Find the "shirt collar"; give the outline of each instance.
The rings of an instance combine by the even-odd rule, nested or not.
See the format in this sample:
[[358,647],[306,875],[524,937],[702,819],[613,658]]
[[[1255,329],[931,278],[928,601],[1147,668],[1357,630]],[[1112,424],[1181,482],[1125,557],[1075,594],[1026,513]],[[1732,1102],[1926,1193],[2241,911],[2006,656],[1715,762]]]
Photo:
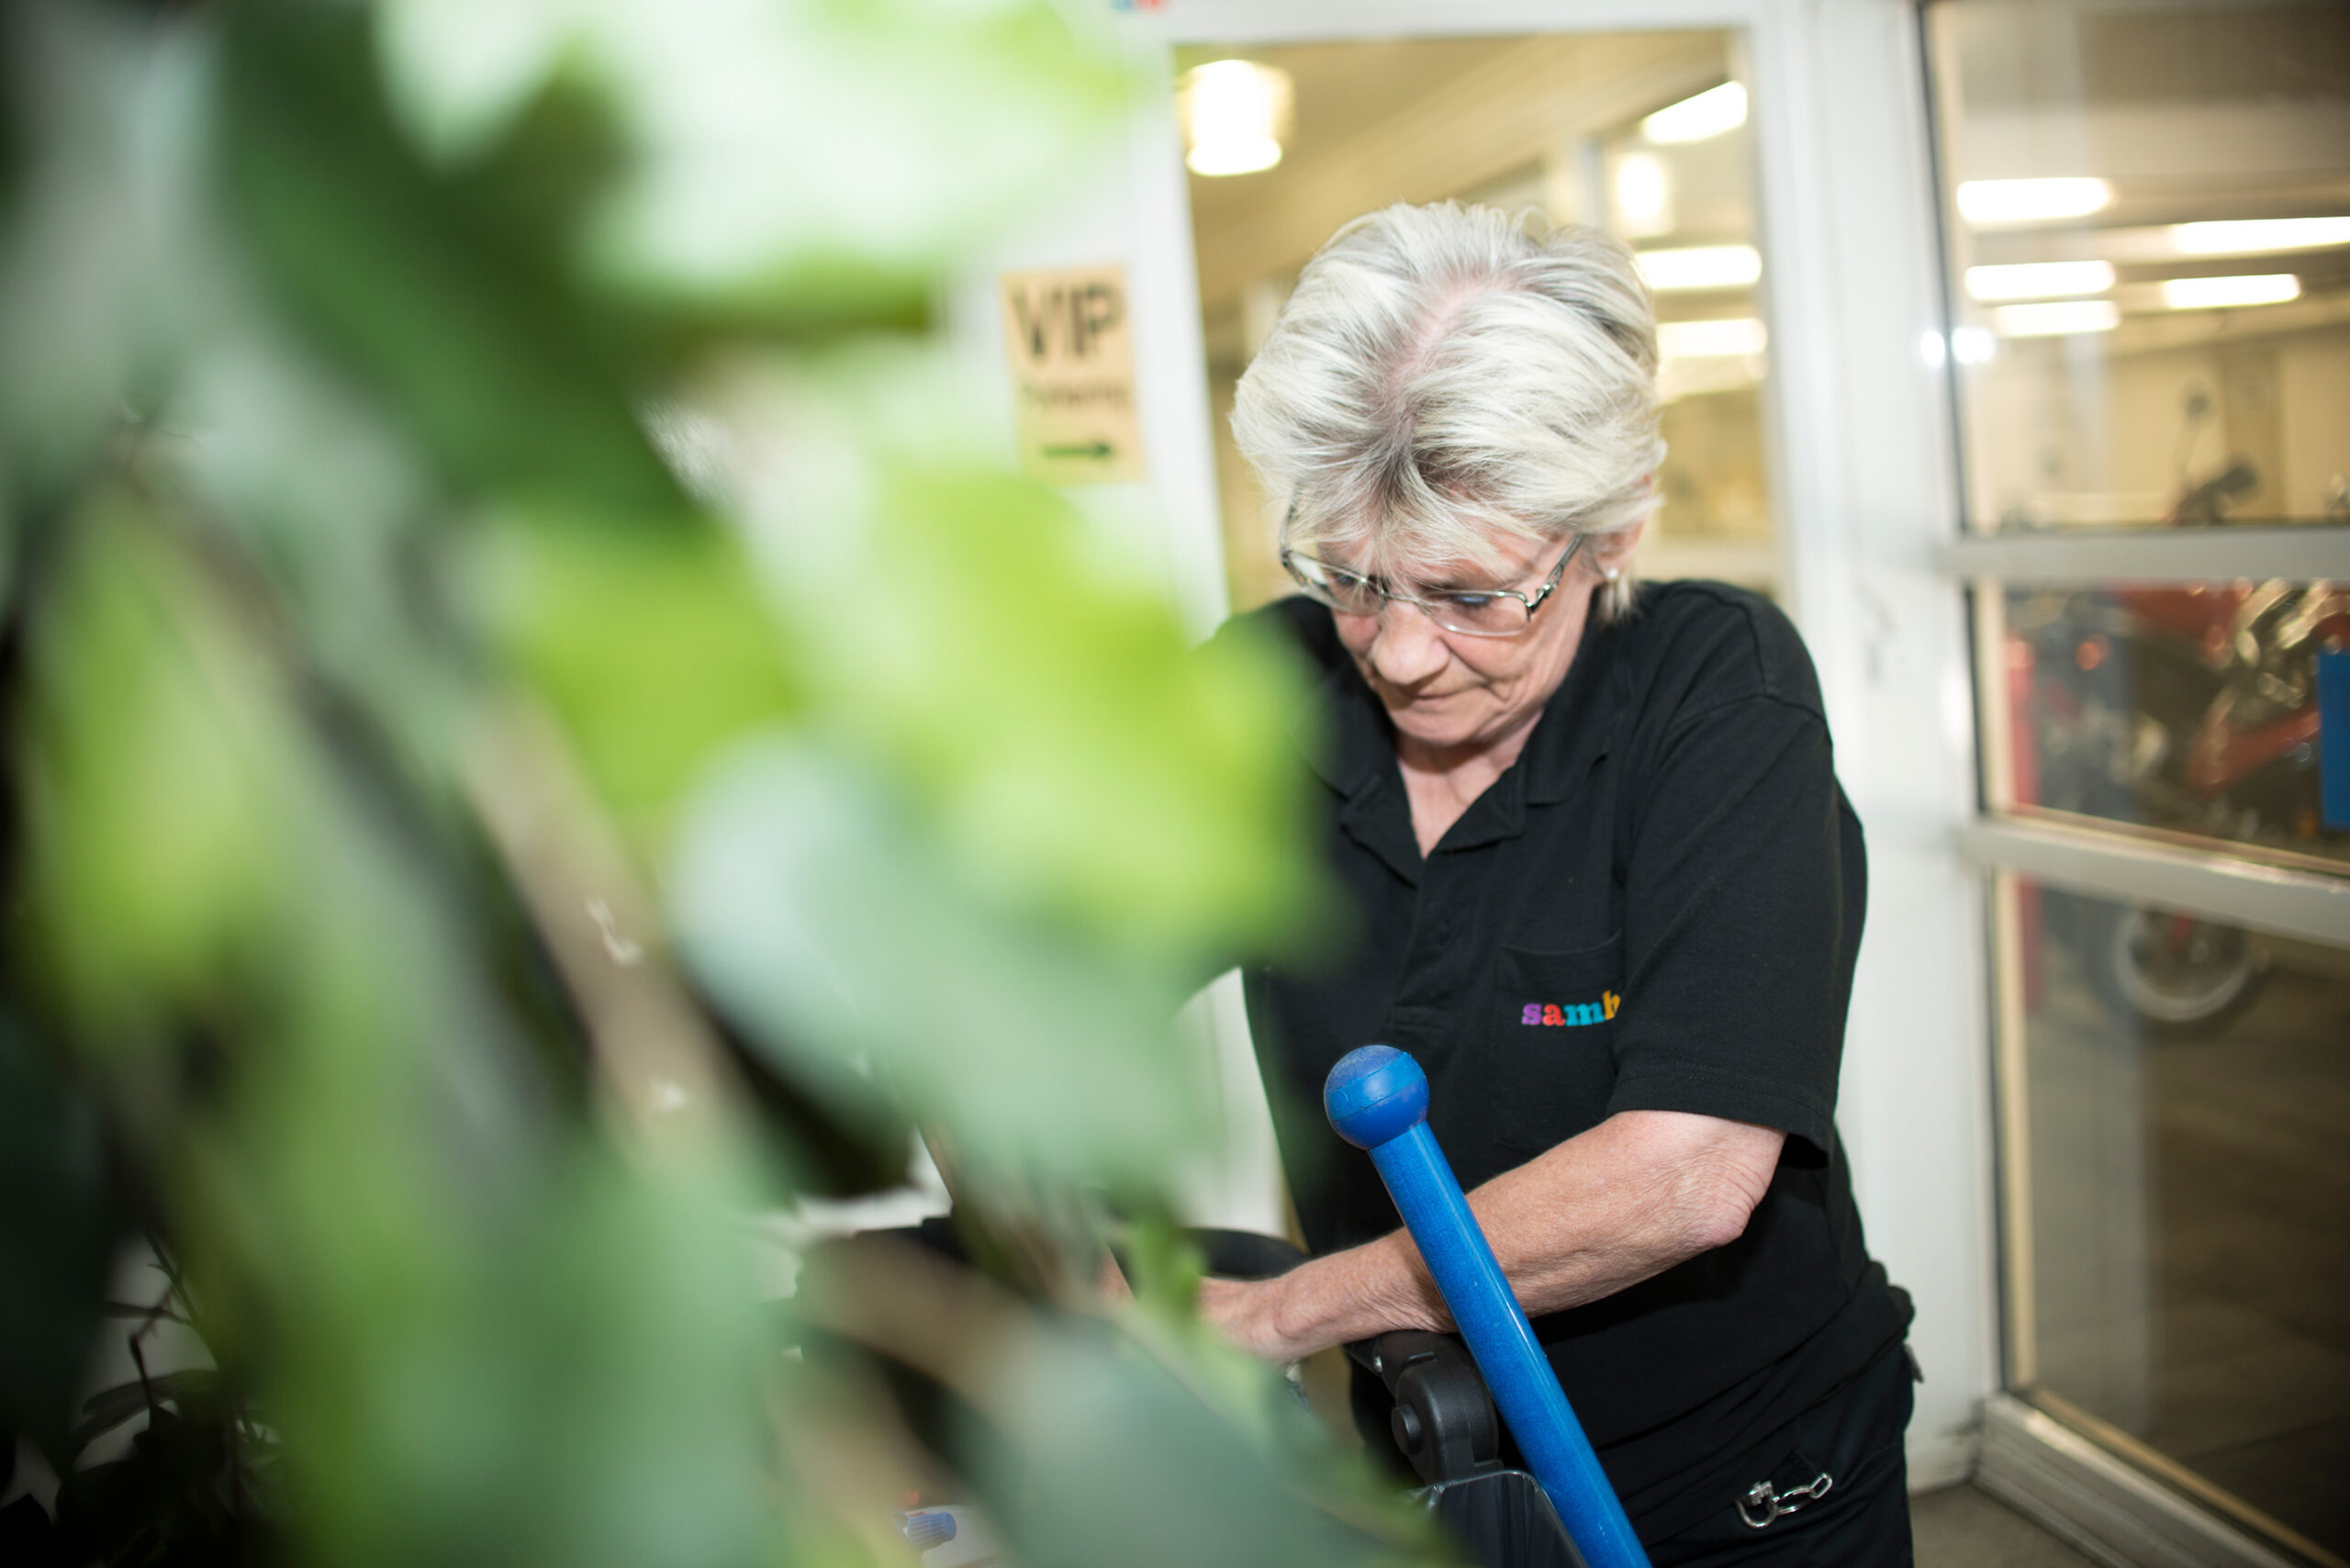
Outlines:
[[[1446,838],[1445,848],[1461,848],[1516,836],[1523,830],[1525,805],[1555,803],[1571,797],[1614,745],[1629,685],[1621,648],[1623,626],[1589,624],[1564,680],[1545,707],[1519,757],[1470,808]],[[1348,831],[1415,881],[1419,860],[1395,759],[1392,722],[1353,663],[1343,652],[1292,734],[1321,778],[1348,802],[1339,817]],[[1388,841],[1396,836],[1392,817],[1401,821],[1401,847]]]
[[1392,724],[1353,663],[1344,653],[1315,693],[1315,698],[1291,730],[1320,778],[1344,800],[1337,816],[1340,828],[1384,863],[1408,884],[1417,886],[1422,863],[1393,748]]
[[1552,804],[1569,798],[1580,789],[1595,767],[1615,747],[1629,701],[1631,676],[1623,622],[1603,625],[1587,622],[1580,648],[1560,689],[1554,693],[1513,770],[1526,775],[1526,799],[1533,804]]

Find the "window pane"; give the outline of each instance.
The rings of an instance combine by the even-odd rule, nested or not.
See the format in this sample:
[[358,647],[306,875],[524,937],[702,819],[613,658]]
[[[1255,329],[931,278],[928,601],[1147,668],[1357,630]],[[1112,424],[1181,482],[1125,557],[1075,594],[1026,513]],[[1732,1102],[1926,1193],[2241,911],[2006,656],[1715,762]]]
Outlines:
[[2325,713],[2321,692],[2321,660],[2350,658],[2350,585],[2270,580],[2182,585],[2128,585],[2074,592],[2010,588],[2004,592],[2007,700],[1986,693],[1988,722],[2006,726],[2007,788],[2017,809],[2076,812],[2147,830],[2257,846],[2266,857],[2335,868],[2350,858],[2349,779],[2333,778],[2333,815],[2328,814],[2328,774],[2350,758],[2338,735],[2328,748],[2325,719],[2338,728],[2350,715]]
[[2350,520],[2350,8],[2335,4],[2180,4],[2098,0],[1945,0],[1930,12],[1950,242],[1951,342],[1962,388],[1971,523],[1984,529]]
[[2027,1394],[2050,1396],[2189,1471],[2337,1554],[2350,1546],[2350,953],[2277,940],[2159,910],[2129,907],[2025,885],[2012,887],[2009,910],[2018,949],[2028,1164],[2027,1223],[2015,1237],[2020,1370]]

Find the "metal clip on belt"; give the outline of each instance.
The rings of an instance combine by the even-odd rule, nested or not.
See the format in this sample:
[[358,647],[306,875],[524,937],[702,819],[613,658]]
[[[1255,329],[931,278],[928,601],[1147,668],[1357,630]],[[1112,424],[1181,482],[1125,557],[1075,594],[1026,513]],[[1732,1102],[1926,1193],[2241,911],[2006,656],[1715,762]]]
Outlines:
[[1737,1505],[1741,1520],[1750,1528],[1761,1530],[1780,1517],[1797,1512],[1826,1495],[1833,1484],[1832,1476],[1823,1472],[1809,1483],[1780,1494],[1769,1481],[1758,1482],[1745,1493]]

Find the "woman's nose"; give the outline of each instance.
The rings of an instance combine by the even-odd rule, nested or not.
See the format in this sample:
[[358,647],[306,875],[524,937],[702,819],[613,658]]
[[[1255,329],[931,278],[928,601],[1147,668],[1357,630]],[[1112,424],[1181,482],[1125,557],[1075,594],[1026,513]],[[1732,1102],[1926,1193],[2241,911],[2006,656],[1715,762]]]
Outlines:
[[1371,662],[1383,679],[1397,686],[1412,686],[1436,673],[1445,664],[1449,652],[1434,622],[1416,607],[1392,602],[1383,605],[1377,618],[1377,628],[1369,650]]

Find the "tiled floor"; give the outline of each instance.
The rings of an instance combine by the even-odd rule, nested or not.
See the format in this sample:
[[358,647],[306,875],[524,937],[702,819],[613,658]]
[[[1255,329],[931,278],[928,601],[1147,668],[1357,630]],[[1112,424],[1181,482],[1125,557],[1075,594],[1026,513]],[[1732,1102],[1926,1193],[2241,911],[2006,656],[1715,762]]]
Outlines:
[[2093,1568],[2092,1561],[1994,1498],[1970,1485],[1959,1485],[1912,1498],[1912,1523],[1917,1568]]

